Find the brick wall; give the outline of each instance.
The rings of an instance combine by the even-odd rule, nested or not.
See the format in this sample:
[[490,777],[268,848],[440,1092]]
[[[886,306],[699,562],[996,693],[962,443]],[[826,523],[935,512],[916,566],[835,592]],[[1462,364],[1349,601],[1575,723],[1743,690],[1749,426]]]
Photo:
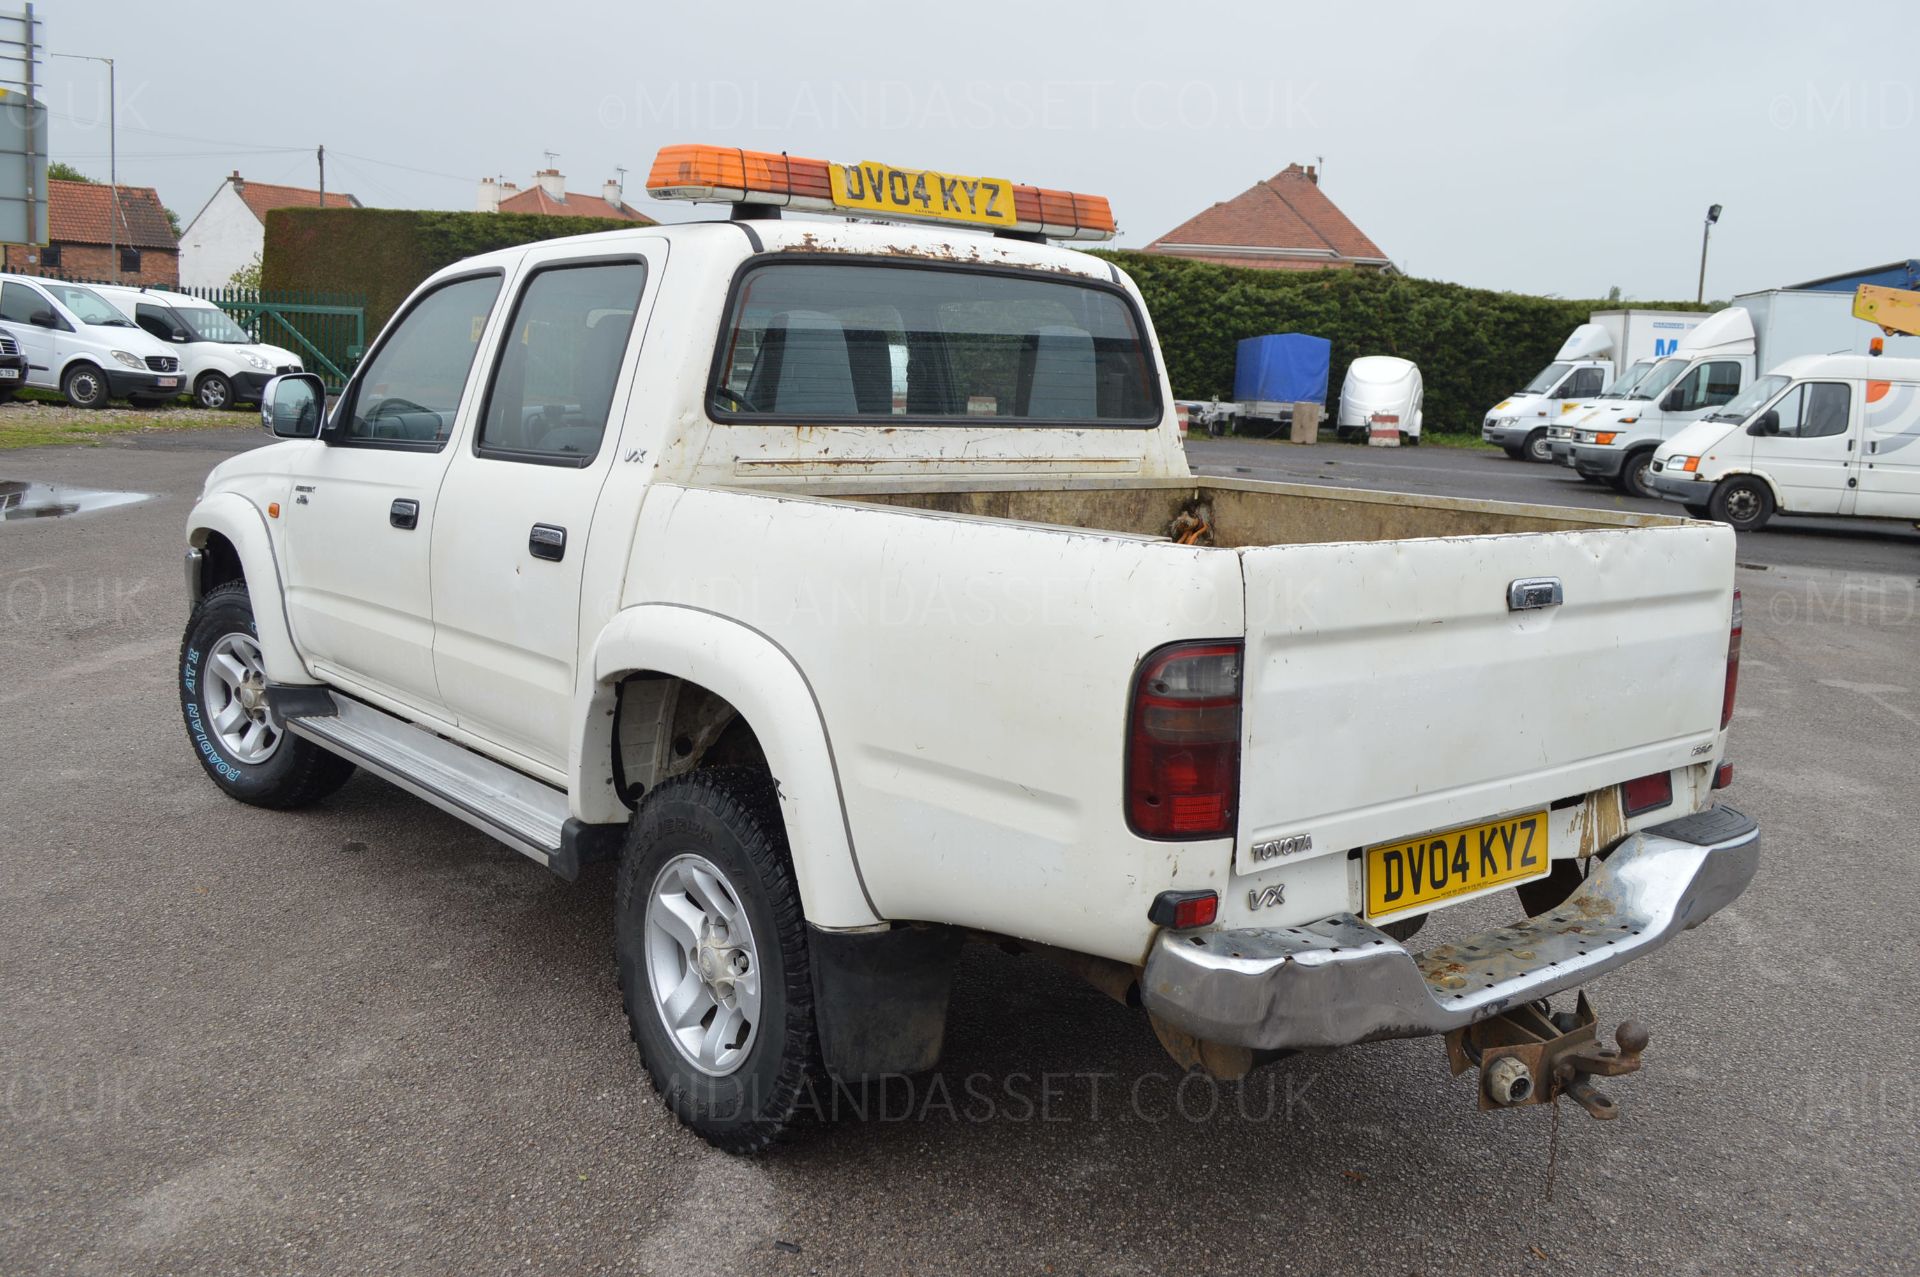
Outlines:
[[[22,245],[5,245],[5,270],[17,273],[109,282],[114,278],[115,252],[107,246],[64,244],[60,246],[60,259],[57,268],[29,261],[29,257],[41,255],[45,251]],[[141,248],[141,270],[137,273],[122,271],[119,282],[129,285],[174,286],[178,284],[178,251]]]

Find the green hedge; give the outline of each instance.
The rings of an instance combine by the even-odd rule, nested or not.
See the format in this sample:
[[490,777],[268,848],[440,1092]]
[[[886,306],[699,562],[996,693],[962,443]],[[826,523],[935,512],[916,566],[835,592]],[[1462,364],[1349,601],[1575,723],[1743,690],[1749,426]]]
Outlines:
[[417,285],[435,271],[469,256],[519,244],[608,230],[634,228],[635,222],[614,219],[549,217],[529,214],[466,213],[428,210],[344,209],[278,209],[267,214],[261,285],[267,290],[301,290],[356,294],[366,297],[368,342]]
[[1613,308],[1710,309],[1693,303],[1568,300],[1475,289],[1444,282],[1347,270],[1292,272],[1231,267],[1165,255],[1123,251],[1101,251],[1135,279],[1146,299],[1178,398],[1231,399],[1237,340],[1271,333],[1304,332],[1332,341],[1328,409],[1331,417],[1349,362],[1362,355],[1394,355],[1417,362],[1423,375],[1425,427],[1440,432],[1476,432],[1486,411],[1548,364],[1570,331],[1593,311]]

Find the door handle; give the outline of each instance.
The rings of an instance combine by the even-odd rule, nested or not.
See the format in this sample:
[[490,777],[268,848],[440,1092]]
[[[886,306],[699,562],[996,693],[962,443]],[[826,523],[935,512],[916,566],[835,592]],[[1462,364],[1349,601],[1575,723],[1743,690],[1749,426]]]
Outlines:
[[410,499],[396,499],[390,504],[389,520],[392,527],[405,530],[412,530],[417,527],[419,511],[419,501]]
[[564,558],[567,536],[566,528],[537,522],[530,530],[528,545],[529,553],[535,558],[557,562]]

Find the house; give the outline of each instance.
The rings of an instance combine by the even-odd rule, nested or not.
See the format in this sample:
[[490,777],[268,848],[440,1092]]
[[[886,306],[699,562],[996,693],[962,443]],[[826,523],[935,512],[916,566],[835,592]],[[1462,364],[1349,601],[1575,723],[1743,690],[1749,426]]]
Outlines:
[[1321,191],[1315,166],[1291,165],[1232,199],[1210,207],[1147,245],[1144,251],[1195,258],[1242,267],[1277,270],[1357,269],[1391,273],[1395,269],[1386,255]]
[[236,169],[200,210],[180,237],[180,283],[190,287],[221,287],[228,284],[235,272],[249,265],[264,250],[264,216],[273,209],[326,207],[359,208],[363,204],[351,194],[313,189],[247,181]]
[[476,211],[531,214],[547,216],[604,218],[630,221],[637,225],[651,225],[655,222],[625,202],[620,184],[611,180],[604,183],[602,193],[598,196],[565,191],[563,175],[557,169],[549,168],[535,174],[533,185],[523,190],[513,183],[497,177],[480,179]]
[[153,187],[119,186],[117,208],[112,186],[88,182],[50,179],[47,183],[49,243],[45,246],[6,245],[4,258],[7,271],[76,279],[150,285],[174,285],[179,279],[179,245],[166,210]]

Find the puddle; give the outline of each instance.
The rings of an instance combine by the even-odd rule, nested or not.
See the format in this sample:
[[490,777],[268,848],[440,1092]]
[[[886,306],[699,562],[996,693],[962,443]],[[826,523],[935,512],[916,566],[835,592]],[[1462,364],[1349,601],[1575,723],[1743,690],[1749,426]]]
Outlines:
[[0,479],[0,521],[66,517],[148,500],[151,494],[98,490]]

